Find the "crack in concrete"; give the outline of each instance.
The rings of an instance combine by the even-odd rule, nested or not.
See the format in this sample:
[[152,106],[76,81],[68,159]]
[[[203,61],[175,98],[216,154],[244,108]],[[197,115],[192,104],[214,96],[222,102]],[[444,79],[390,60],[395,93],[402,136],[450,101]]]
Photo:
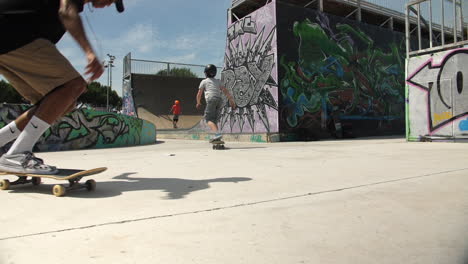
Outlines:
[[230,209],[242,207],[246,207],[260,204],[269,203],[312,196],[331,193],[368,187],[392,183],[405,181],[439,175],[468,170],[468,168],[461,168],[452,170],[433,173],[385,181],[376,182],[372,183],[340,188],[297,195],[278,198],[266,200],[247,203],[244,203],[233,205],[192,211],[172,214],[162,215],[140,218],[123,220],[91,225],[56,230],[34,233],[0,238],[0,241],[2,241],[23,238],[44,235],[60,233],[72,231],[88,229],[106,226],[138,222],[157,219],[181,216],[186,215],[196,214]]

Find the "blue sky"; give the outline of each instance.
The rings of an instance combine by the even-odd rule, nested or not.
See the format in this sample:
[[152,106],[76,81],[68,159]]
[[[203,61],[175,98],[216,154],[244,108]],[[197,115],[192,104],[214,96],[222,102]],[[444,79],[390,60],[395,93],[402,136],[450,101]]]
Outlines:
[[[116,11],[114,6],[102,9],[96,9],[92,10],[86,6],[84,11],[81,15],[90,41],[101,60],[106,59],[108,53],[116,57],[115,66],[112,73],[112,87],[121,96],[122,70],[122,59],[127,53],[132,52],[132,58],[139,59],[165,61],[204,65],[210,63],[218,65],[222,65],[226,40],[227,20],[227,10],[231,4],[231,0],[124,0],[126,11],[120,14]],[[67,33],[57,46],[76,68],[82,74],[86,65],[86,60],[82,51]],[[98,81],[107,86],[107,70]]]

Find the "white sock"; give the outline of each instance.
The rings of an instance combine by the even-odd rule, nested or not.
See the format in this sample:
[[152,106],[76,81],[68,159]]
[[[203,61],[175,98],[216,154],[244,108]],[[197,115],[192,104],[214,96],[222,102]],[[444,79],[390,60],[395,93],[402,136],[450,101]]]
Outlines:
[[0,130],[0,146],[4,146],[5,145],[11,141],[15,139],[19,136],[21,132],[17,127],[15,121],[12,121],[1,129]]
[[40,137],[50,126],[49,124],[35,116],[34,115],[31,119],[7,153],[7,155],[17,154],[22,153],[27,151],[32,152],[34,145]]

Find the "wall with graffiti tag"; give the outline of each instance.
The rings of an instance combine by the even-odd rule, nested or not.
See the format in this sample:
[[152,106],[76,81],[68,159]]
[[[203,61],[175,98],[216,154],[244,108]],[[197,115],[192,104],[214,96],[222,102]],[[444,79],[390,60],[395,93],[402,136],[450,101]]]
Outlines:
[[425,140],[432,138],[468,138],[468,48],[461,48],[417,57],[413,57],[408,60],[407,79],[407,139],[411,141]]
[[219,125],[223,132],[230,133],[237,133],[278,132],[278,87],[276,33],[276,21],[275,0],[236,22],[228,25],[227,42],[222,79],[224,86],[230,91],[234,98],[237,106],[235,110],[231,109],[225,99],[225,105],[221,111]]
[[404,35],[381,27],[360,23],[354,20],[330,15],[316,11],[278,3],[278,43],[280,83],[280,131],[295,133],[304,129],[318,138],[329,136],[331,118],[332,114],[337,115],[344,128],[352,132],[354,136],[394,134],[404,134],[405,107],[404,109],[405,89],[404,78],[405,74],[405,56]]
[[[47,130],[34,147],[34,151],[51,151],[70,150],[94,148],[107,148],[151,144],[156,141],[156,131],[154,125],[147,121],[133,117],[114,113],[104,112],[86,109],[79,109],[65,116]],[[0,128],[14,120],[30,106],[24,105],[0,104]]]

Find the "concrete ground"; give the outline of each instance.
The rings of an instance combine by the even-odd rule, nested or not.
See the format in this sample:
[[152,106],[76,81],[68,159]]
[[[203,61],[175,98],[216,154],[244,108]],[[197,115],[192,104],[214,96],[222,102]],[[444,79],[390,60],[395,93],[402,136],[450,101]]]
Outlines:
[[59,181],[47,180],[40,186],[21,186],[0,193],[3,209],[0,215],[0,264],[41,263],[224,263],[359,263],[424,263],[468,263],[468,145],[461,143],[407,143],[402,139],[374,139],[263,144],[245,143],[227,143],[228,150],[214,151],[207,142],[166,140],[155,145],[115,149],[41,153],[40,157],[61,167],[88,168],[107,166],[109,170],[94,177],[98,186],[95,192],[77,191],[60,198],[51,195],[51,187]]

